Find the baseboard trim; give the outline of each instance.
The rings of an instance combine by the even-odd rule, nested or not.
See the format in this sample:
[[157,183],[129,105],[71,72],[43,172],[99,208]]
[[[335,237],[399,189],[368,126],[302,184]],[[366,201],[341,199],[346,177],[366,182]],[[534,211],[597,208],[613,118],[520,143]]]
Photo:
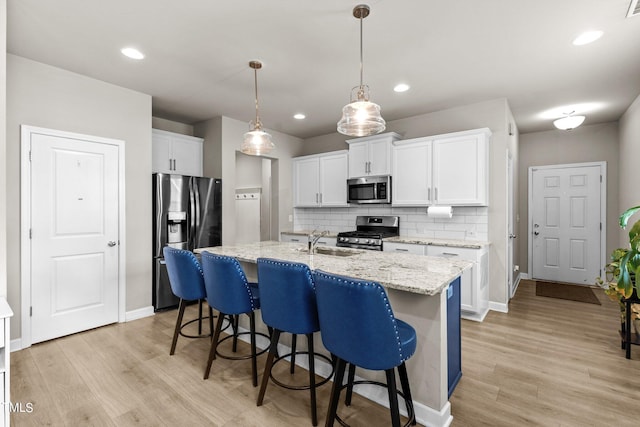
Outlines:
[[22,346],[22,342],[21,338],[19,338],[10,341],[10,352],[13,352],[18,351],[23,349]]
[[508,304],[493,302],[489,301],[489,309],[495,311],[501,312],[504,313],[508,313]]
[[153,306],[148,306],[142,308],[125,312],[125,322],[136,320],[155,315]]
[[515,281],[513,291],[511,295],[511,299],[512,298],[514,297],[516,293],[521,280],[525,277],[522,277],[527,274],[519,273],[518,274]]

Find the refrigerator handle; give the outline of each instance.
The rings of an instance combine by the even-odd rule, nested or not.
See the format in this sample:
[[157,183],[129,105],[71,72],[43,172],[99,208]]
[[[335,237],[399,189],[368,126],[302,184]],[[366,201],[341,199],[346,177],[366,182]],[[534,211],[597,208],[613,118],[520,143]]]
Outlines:
[[195,204],[195,215],[193,243],[193,249],[197,248],[196,247],[196,243],[200,241],[197,234],[200,233],[202,224],[201,223],[201,205],[200,207],[201,199],[200,201],[201,196],[199,192],[200,187],[196,177],[194,178],[193,183],[195,198],[194,196]]
[[194,183],[192,178],[189,182],[189,200],[190,205],[189,214],[189,224],[188,247],[189,250],[193,250],[195,242],[195,223],[196,207],[195,202]]

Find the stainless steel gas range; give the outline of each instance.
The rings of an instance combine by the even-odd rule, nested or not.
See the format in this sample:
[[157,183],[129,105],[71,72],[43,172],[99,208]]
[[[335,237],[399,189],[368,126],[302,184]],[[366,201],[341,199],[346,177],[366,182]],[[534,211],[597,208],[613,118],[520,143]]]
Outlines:
[[356,231],[342,232],[338,233],[336,246],[344,247],[382,251],[383,247],[383,239],[388,237],[399,236],[399,216],[357,216],[356,221]]

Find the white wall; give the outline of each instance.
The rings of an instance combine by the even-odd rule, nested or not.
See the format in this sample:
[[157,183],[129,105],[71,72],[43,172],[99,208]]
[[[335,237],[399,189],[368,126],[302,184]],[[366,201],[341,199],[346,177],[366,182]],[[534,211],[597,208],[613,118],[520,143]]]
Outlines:
[[[640,159],[640,97],[639,95],[619,120],[619,191],[618,216],[627,209],[634,206],[640,205],[640,168],[638,165],[638,159]],[[619,230],[617,247],[628,247],[628,227],[627,230]],[[639,219],[637,213],[631,220],[631,224]]]
[[[508,148],[517,155],[517,132],[515,137],[508,135],[508,124],[513,121],[506,99],[499,99],[479,103],[387,122],[387,131],[397,132],[405,139],[453,132],[486,127],[490,129],[492,133],[490,144],[490,198],[488,216],[488,238],[491,243],[490,254],[490,301],[505,309],[508,301],[506,268],[507,208],[506,179],[507,172],[506,161],[506,152]],[[313,154],[347,148],[346,143],[341,143],[348,137],[335,133],[305,140],[303,154]]]
[[522,272],[529,272],[531,268],[527,265],[528,253],[528,169],[532,166],[607,161],[607,167],[607,254],[618,245],[617,220],[619,216],[618,207],[618,199],[623,190],[619,187],[618,122],[583,126],[570,131],[553,130],[549,131],[524,134],[520,135],[520,168],[519,175],[520,197],[518,239]]
[[[222,181],[223,215],[223,230],[222,241],[223,245],[231,245],[235,243],[236,227],[235,202],[236,176],[236,153],[240,150],[244,133],[248,131],[247,123],[225,117],[217,117],[194,125],[195,135],[204,138],[204,173],[208,176],[220,177]],[[272,238],[277,238],[280,230],[293,227],[288,221],[288,215],[293,215],[292,200],[291,158],[299,155],[302,148],[302,140],[273,130],[264,129],[273,136],[273,140],[276,147],[266,158],[271,159],[271,171],[273,192],[271,196],[272,208]]]
[[7,257],[8,300],[15,314],[12,323],[12,338],[20,337],[20,185],[20,124],[125,140],[126,240],[126,277],[127,283],[126,310],[130,311],[151,305],[151,166],[151,97],[146,95],[14,55],[7,55],[7,133],[6,180],[12,184],[7,187],[7,246],[12,248]]

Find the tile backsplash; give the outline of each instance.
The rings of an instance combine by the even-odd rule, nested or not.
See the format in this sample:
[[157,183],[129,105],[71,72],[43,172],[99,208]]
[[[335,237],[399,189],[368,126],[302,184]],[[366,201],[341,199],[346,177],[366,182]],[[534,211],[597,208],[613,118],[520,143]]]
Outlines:
[[355,229],[356,216],[365,215],[373,216],[378,215],[400,216],[400,236],[483,241],[488,241],[488,207],[453,207],[453,217],[448,219],[428,218],[425,207],[415,208],[404,208],[378,205],[369,207],[323,208],[294,208],[294,231],[311,230],[328,230],[332,232],[350,231]]

